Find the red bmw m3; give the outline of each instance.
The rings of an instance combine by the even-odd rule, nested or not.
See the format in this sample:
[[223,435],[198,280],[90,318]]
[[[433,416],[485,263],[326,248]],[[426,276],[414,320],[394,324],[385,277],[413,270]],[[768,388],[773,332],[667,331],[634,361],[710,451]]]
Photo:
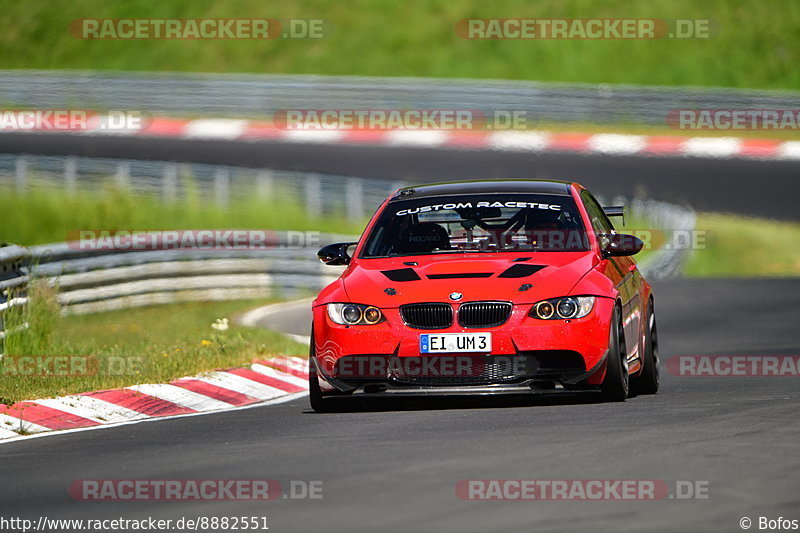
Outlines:
[[372,218],[359,242],[332,244],[319,250],[319,258],[328,265],[347,265],[340,278],[322,290],[314,302],[309,378],[312,409],[322,412],[331,408],[331,397],[356,394],[368,397],[393,395],[518,393],[524,391],[596,390],[607,401],[624,401],[631,394],[655,394],[659,388],[658,343],[652,291],[632,258],[644,245],[637,237],[617,233],[608,217],[623,215],[623,207],[602,207],[590,192],[577,183],[518,179],[439,183],[401,189],[387,199]]

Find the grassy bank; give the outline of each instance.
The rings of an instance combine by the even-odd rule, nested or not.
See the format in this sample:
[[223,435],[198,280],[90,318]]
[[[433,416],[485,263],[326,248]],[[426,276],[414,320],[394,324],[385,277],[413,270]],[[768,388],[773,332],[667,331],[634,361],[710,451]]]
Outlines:
[[[58,10],[45,0],[0,1],[6,23],[0,35],[0,68],[56,68],[281,73],[382,76],[418,76],[521,79],[574,82],[721,86],[763,88],[800,88],[800,45],[800,3],[793,0],[692,1],[673,0],[655,5],[651,0],[541,0],[449,1],[355,0],[347,3],[306,0],[271,4],[258,0],[195,0],[120,2],[80,0],[59,4]],[[712,19],[717,30],[712,38],[675,40],[464,40],[455,33],[455,25],[461,18],[617,18]],[[140,40],[78,39],[69,34],[70,22],[82,18],[139,18],[158,19],[201,18],[277,18],[324,19],[335,28],[328,38],[304,40],[217,40],[181,39]]]
[[[366,220],[353,222],[342,216],[308,217],[303,206],[289,201],[270,201],[251,196],[233,202],[226,208],[192,197],[168,206],[155,198],[138,196],[111,188],[68,196],[58,191],[35,189],[22,195],[9,188],[0,188],[0,212],[5,216],[0,231],[0,241],[28,245],[65,241],[72,231],[86,229],[194,229],[225,228],[291,230],[318,230],[357,235],[363,230]],[[696,227],[704,240],[701,248],[693,251],[686,274],[693,277],[745,276],[800,276],[800,224],[737,216],[699,213]],[[632,232],[653,226],[645,220],[627,217],[626,226],[618,226],[618,230]],[[657,232],[645,232],[654,236],[649,242],[651,248],[646,249],[636,258],[641,259],[663,243],[664,236]]]
[[705,245],[692,253],[686,269],[686,275],[692,277],[773,277],[800,276],[800,223],[769,220],[732,215],[699,213],[696,228],[704,233]]
[[[165,305],[97,314],[60,317],[51,290],[40,287],[33,292],[33,302],[25,317],[12,317],[11,322],[26,319],[31,328],[21,333],[9,336],[6,343],[6,356],[0,369],[0,400],[4,403],[147,383],[164,383],[176,378],[214,369],[245,365],[254,360],[281,354],[303,355],[307,349],[277,333],[258,328],[241,327],[230,322],[227,331],[217,331],[210,326],[218,319],[229,317],[234,313],[266,303],[262,301],[240,301]],[[31,356],[50,358],[47,369],[57,375],[43,376],[25,375],[26,369],[19,356]],[[56,365],[64,365],[65,370],[56,370]]]
[[166,204],[151,196],[142,196],[110,187],[93,190],[83,190],[68,196],[61,191],[46,189],[34,189],[20,194],[10,187],[0,187],[0,212],[4,218],[0,228],[0,242],[9,242],[22,245],[29,245],[65,241],[70,233],[79,230],[136,230],[229,228],[233,229],[316,230],[358,235],[364,227],[363,222],[354,223],[341,216],[310,217],[303,206],[286,198],[262,199],[253,194],[233,201],[226,208],[191,195],[174,203]]

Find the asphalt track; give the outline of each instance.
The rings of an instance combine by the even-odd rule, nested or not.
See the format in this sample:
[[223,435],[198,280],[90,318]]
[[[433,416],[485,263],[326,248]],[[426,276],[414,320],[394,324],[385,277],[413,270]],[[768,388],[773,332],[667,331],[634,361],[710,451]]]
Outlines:
[[[800,381],[796,378],[683,378],[665,375],[661,392],[657,396],[633,398],[623,404],[597,404],[591,395],[412,401],[395,399],[366,408],[352,401],[348,412],[314,415],[304,400],[238,411],[53,436],[0,445],[0,517],[103,518],[266,516],[271,531],[483,531],[741,531],[738,520],[747,515],[758,529],[758,517],[800,519],[800,410]],[[644,191],[657,199],[686,202],[696,208],[796,220],[799,192],[796,162],[599,156],[595,155],[476,152],[458,150],[172,140],[4,134],[0,138],[0,152],[17,152],[176,160],[319,171],[421,181],[455,178],[522,176],[576,179],[597,192],[612,195]],[[675,355],[800,355],[799,280],[685,280],[655,283],[662,359]],[[265,502],[77,502],[66,491],[75,479],[233,479],[322,480],[323,500]],[[454,490],[458,480],[479,479],[646,479],[708,482],[710,498],[651,502],[472,502],[459,500]],[[308,313],[297,305],[265,325],[303,336],[309,334]]]
[[[597,404],[585,395],[419,402],[395,401],[364,409],[354,403],[348,413],[312,414],[305,399],[267,407],[55,436],[0,445],[0,516],[67,518],[170,518],[206,516],[266,516],[271,531],[389,531],[601,531],[740,531],[739,519],[748,515],[756,524],[759,516],[800,519],[800,412],[797,408],[800,392],[798,378],[682,378],[666,375],[659,395],[633,398],[622,404]],[[654,284],[663,358],[675,355],[800,355],[799,280],[683,280]],[[77,502],[68,496],[67,488],[74,479],[230,479],[323,480],[323,499],[303,501],[174,503],[156,502]],[[643,502],[473,502],[457,499],[454,488],[458,480],[471,479],[640,479],[708,481],[710,499]],[[308,314],[296,307],[277,325],[292,333],[307,334]]]
[[180,161],[321,172],[422,182],[462,179],[521,177],[576,180],[597,193],[607,195],[645,194],[659,200],[686,203],[698,210],[730,212],[786,220],[800,220],[797,199],[800,195],[797,161],[769,161],[753,159],[731,159],[592,155],[588,154],[480,151],[420,147],[333,145],[302,143],[171,139],[103,136],[3,133],[0,137],[0,153],[19,153]]

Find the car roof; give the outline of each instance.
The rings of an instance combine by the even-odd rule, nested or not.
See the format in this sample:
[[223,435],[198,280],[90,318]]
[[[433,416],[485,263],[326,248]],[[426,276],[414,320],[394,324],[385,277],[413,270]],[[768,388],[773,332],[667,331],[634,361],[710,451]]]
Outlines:
[[558,195],[570,195],[571,182],[552,180],[518,179],[485,179],[483,180],[472,180],[445,182],[419,185],[403,188],[397,191],[392,200],[432,197],[461,194],[494,194],[517,193],[532,193]]

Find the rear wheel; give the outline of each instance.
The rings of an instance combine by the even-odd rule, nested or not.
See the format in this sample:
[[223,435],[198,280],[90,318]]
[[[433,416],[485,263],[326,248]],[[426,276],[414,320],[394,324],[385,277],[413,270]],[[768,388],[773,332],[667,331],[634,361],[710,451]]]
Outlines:
[[625,401],[629,393],[629,379],[627,357],[625,346],[624,332],[618,308],[615,308],[610,329],[609,347],[607,357],[605,378],[601,386],[601,392],[604,400],[618,402]]
[[652,302],[649,308],[647,318],[647,324],[644,341],[643,368],[639,376],[635,377],[632,383],[635,394],[656,394],[659,388],[660,378],[658,347],[658,339],[656,321]]

